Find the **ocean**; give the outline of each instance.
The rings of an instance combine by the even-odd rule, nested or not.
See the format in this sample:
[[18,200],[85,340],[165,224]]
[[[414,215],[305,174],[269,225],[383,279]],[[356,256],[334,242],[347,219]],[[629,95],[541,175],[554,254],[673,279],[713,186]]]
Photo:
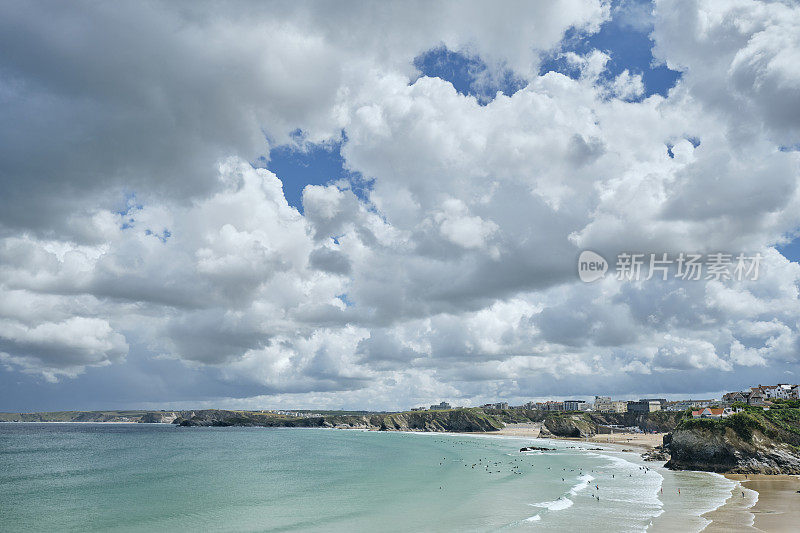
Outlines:
[[[45,424],[1,423],[0,428],[0,530],[12,532],[37,531],[538,531],[574,532],[578,527],[597,531],[700,531],[707,522],[699,515],[721,505],[731,493],[734,483],[714,474],[669,471],[641,461],[636,453],[616,451],[578,442],[510,437],[293,428],[183,428],[158,424]],[[519,452],[520,446],[545,446],[555,451]]]

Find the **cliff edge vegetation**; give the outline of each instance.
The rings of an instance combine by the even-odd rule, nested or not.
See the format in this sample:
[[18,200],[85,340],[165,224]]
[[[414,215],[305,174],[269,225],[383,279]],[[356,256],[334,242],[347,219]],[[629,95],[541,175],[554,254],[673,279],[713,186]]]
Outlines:
[[741,404],[737,405],[742,411],[721,419],[693,419],[690,414],[679,422],[674,431],[664,437],[664,447],[671,457],[665,466],[678,470],[699,470],[728,473],[800,474],[800,401],[776,401],[771,408],[766,410]]

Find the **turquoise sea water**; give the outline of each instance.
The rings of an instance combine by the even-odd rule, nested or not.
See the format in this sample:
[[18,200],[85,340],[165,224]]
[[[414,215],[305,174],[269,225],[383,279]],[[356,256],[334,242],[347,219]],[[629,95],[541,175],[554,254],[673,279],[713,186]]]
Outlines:
[[[130,424],[0,424],[0,531],[394,531],[571,531],[589,525],[593,531],[698,530],[705,524],[697,515],[721,504],[730,493],[731,483],[717,476],[692,473],[674,474],[639,462],[636,454],[590,450],[584,443],[478,436],[314,429],[238,428],[179,428],[168,425]],[[519,453],[519,447],[530,443],[559,449],[552,452]]]

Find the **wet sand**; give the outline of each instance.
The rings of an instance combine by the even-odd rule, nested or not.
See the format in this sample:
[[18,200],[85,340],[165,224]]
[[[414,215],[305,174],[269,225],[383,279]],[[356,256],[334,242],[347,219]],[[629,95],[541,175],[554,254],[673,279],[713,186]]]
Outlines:
[[754,517],[753,526],[756,531],[773,532],[795,532],[800,530],[800,492],[800,476],[784,475],[767,475],[759,474],[755,475],[729,474],[726,478],[738,481],[745,487],[758,492],[758,501],[750,510]]
[[759,530],[754,527],[754,516],[752,512],[752,507],[760,495],[755,491],[747,488],[735,479],[725,476],[737,482],[731,491],[731,495],[721,507],[701,515],[705,519],[712,521],[702,532],[707,533],[724,533],[736,531],[746,531],[755,532]]
[[[738,482],[727,501],[720,507],[701,516],[711,522],[703,531],[705,533],[750,531],[755,532],[779,533],[800,531],[800,489],[800,476],[785,475],[741,474],[726,474],[726,478]],[[663,434],[616,433],[614,434],[599,434],[587,439],[570,439],[548,436],[550,438],[613,445],[618,448],[651,449],[663,443]],[[492,434],[521,437],[539,438],[541,429],[541,423],[524,423],[520,424],[507,424],[505,428]]]

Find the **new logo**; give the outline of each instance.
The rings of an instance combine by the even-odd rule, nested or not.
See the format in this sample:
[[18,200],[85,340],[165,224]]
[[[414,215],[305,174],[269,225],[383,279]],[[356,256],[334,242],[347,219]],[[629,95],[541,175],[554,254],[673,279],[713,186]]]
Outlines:
[[578,261],[578,274],[580,279],[584,282],[589,283],[597,280],[603,278],[608,269],[608,263],[603,257],[593,251],[585,250],[580,255]]

